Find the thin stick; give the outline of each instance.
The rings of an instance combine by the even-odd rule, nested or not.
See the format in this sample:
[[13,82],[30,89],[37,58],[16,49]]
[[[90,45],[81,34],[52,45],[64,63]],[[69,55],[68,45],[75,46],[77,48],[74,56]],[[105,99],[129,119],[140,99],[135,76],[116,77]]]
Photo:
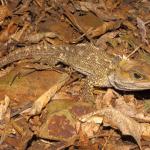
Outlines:
[[140,45],[139,46],[135,48],[135,50],[130,53],[127,57],[127,59],[130,57],[139,50],[140,47],[141,49],[142,44]]

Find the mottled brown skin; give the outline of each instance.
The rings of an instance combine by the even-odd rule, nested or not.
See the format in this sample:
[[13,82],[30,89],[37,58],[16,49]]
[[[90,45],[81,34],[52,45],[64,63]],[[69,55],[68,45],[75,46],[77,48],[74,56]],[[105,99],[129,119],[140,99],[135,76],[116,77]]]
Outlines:
[[[37,45],[30,46],[18,49],[4,57],[0,59],[0,68],[1,68],[11,63],[22,59],[26,59],[26,58],[42,62],[42,63],[54,66],[59,62],[61,62],[68,65],[77,71],[87,76],[88,81],[90,85],[101,87],[109,87],[113,86],[117,89],[124,90],[139,90],[150,89],[150,72],[148,68],[150,68],[150,65],[142,62],[138,62],[129,60],[123,60],[115,62],[113,58],[104,51],[101,50],[90,44],[82,44],[74,46],[73,45],[53,46],[49,44],[41,45],[37,44]],[[134,72],[138,73],[138,75],[135,75]],[[148,69],[143,69],[146,68]]]

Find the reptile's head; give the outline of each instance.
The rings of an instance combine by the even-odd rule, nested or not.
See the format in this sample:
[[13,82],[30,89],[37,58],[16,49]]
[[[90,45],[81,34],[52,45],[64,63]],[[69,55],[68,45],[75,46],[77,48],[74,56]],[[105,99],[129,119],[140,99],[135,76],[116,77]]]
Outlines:
[[113,87],[117,88],[116,89],[128,91],[135,90],[143,90],[150,89],[150,64],[148,64],[142,61],[136,61],[123,59],[115,69],[114,72],[113,72],[108,76],[109,80],[109,81]]

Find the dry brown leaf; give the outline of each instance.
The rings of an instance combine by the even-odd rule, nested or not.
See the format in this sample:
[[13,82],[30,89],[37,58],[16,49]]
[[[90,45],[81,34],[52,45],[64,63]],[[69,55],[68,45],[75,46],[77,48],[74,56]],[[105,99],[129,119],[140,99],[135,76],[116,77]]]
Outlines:
[[137,112],[135,105],[134,106],[126,103],[124,98],[125,97],[121,96],[119,98],[115,100],[115,108],[119,111],[120,111],[124,114],[128,116],[133,117]]
[[98,124],[96,124],[92,122],[88,122],[81,124],[81,128],[83,133],[87,135],[89,137],[93,137],[94,136],[96,132],[98,132],[100,125]]
[[110,89],[108,89],[106,93],[103,97],[102,102],[104,106],[110,106],[112,102],[112,99],[116,97],[115,96],[112,90]]
[[6,95],[5,94],[5,99],[4,100],[0,102],[0,121],[2,121],[5,117],[6,113],[7,113],[10,101],[10,98]]
[[141,123],[141,124],[142,138],[146,140],[150,141],[150,124],[148,123]]
[[[104,121],[103,122],[108,124],[108,123],[113,127],[117,128],[121,131],[123,135],[129,135],[134,137],[134,138],[137,142],[140,148],[141,148],[141,141],[140,141],[142,133],[141,126],[140,124],[133,119],[125,115],[121,112],[117,110],[112,107],[107,107],[109,108],[105,108],[89,114],[87,115],[86,116],[86,117],[88,116],[89,117],[95,115],[100,115],[104,117]],[[85,116],[81,116],[84,117],[85,117]]]
[[23,41],[31,43],[37,43],[42,40],[46,38],[52,38],[52,39],[57,37],[60,38],[57,36],[58,35],[53,32],[41,32],[39,33],[34,33],[27,36],[23,39]]
[[117,110],[111,107],[109,108],[107,108],[100,111],[100,114],[104,115],[104,119],[105,117],[109,123],[113,124],[115,126],[121,131],[123,135],[129,135],[134,137],[134,138],[137,142],[140,148],[141,148],[141,141],[140,141],[142,133],[140,124],[131,118],[128,117],[124,115],[124,114]]
[[106,149],[109,150],[131,150],[136,148],[138,146],[130,144],[129,142],[129,144],[125,143],[127,144],[120,143],[117,141],[110,143],[110,140],[109,142],[106,146]]
[[85,122],[99,124],[101,124],[103,120],[103,118],[99,116],[93,116],[87,117],[89,116],[85,117],[82,117],[82,119],[80,119],[80,121]]
[[0,42],[4,43],[4,42],[8,41],[12,34],[16,31],[17,27],[14,23],[15,22],[11,22],[5,29],[1,31],[0,36]]
[[32,138],[33,134],[34,133],[30,130],[29,125],[24,118],[19,118],[21,119],[15,120],[11,119],[11,124],[13,128],[20,136],[18,147],[18,149],[26,149],[27,144],[30,139]]
[[142,121],[140,122],[145,122],[150,123],[150,114],[144,114],[142,111],[141,113],[137,113],[132,117],[135,118],[137,120]]
[[113,22],[115,21],[111,21],[109,22],[105,22],[101,25],[94,29],[93,29],[89,35],[92,37],[100,36],[101,35],[107,32],[108,31],[114,30],[120,27],[121,23],[122,22],[118,21]]
[[125,22],[124,20],[122,24],[128,28],[129,29],[135,31],[137,29],[135,25],[131,22],[127,20],[125,20]]
[[[139,112],[136,108],[136,106],[132,101],[136,99],[132,96],[131,98],[130,96],[130,100],[131,102],[126,103],[125,98],[122,96],[121,96],[114,91],[110,89],[108,89],[106,93],[103,97],[104,98],[99,98],[99,96],[97,97],[96,102],[97,109],[99,109],[110,106],[114,107],[116,109],[121,112],[125,115],[127,116],[143,122],[150,122],[150,115],[148,114],[146,114],[142,111]],[[114,98],[118,97],[117,98],[117,99]]]
[[4,70],[0,70],[0,78],[8,74],[14,67],[13,66],[9,66]]
[[141,18],[137,17],[137,27],[139,28],[142,39],[142,43],[143,42],[147,44],[149,44],[148,40],[147,39],[147,32],[146,34],[147,30],[146,32],[146,27],[144,22]]
[[42,114],[43,119],[44,119],[41,126],[40,125],[40,129],[36,130],[37,136],[51,140],[68,141],[69,141],[74,138],[75,138],[77,134],[76,131],[75,127],[76,121],[75,116],[74,118],[72,114],[69,110],[73,105],[74,104],[70,101],[64,100],[55,100],[57,101],[52,101],[51,103],[47,105],[46,109],[47,111],[46,115],[44,114]]
[[96,12],[101,8],[106,10],[106,8],[105,4],[103,0],[100,0],[99,3],[85,2],[81,1],[79,2],[78,0],[78,4],[79,4],[81,8],[80,9],[84,11],[86,11],[93,10],[91,11]]
[[[58,45],[66,43],[71,43],[69,42],[75,41],[73,40],[80,36],[80,34],[74,31],[74,29],[66,22],[58,21],[54,23],[54,22],[52,23],[51,21],[47,21],[43,23],[42,23],[39,28],[40,32],[44,33],[45,31],[45,37],[47,37],[46,41],[47,40],[50,44],[51,43],[55,45]],[[55,32],[55,38],[51,35],[49,34],[48,36],[48,33],[52,33],[54,34]]]
[[42,8],[44,5],[45,1],[43,0],[35,0],[35,1],[38,5],[39,6]]
[[96,99],[96,108],[99,109],[104,108],[110,106],[112,106],[113,102],[116,97],[120,97],[120,95],[113,90],[112,89],[108,89],[106,93],[102,96],[101,94],[98,95]]
[[105,4],[108,10],[109,9],[111,11],[116,8],[116,7],[122,3],[122,0],[114,0],[116,1],[112,0],[105,0]]
[[[107,20],[108,18],[108,20],[112,20],[114,17],[111,13],[107,11],[107,9],[103,0],[101,0],[97,3],[87,2],[83,2],[79,1],[76,3],[80,6],[80,10],[82,10],[88,12],[89,12],[89,11],[94,13],[95,14],[100,18]],[[79,7],[75,8],[78,9],[78,8]]]
[[91,39],[86,32],[88,31],[85,31],[81,23],[79,22],[78,17],[79,16],[74,15],[68,11],[70,10],[67,9],[67,7],[63,8],[65,9],[65,14],[69,19],[72,25],[73,26],[78,29],[78,30],[84,34],[84,36],[86,36],[90,41]]
[[[102,124],[103,118],[99,116],[92,116],[88,117],[90,116],[84,116],[86,117],[82,117],[81,120],[79,117],[79,119],[82,123],[80,125],[81,128],[83,133],[87,135],[89,137],[90,137],[94,136],[94,132],[95,134],[99,129],[101,122]],[[79,128],[78,125],[78,121],[76,126]]]
[[54,85],[47,91],[36,100],[31,108],[25,111],[26,114],[27,112],[29,116],[36,115],[36,114],[40,114],[42,109],[43,109],[55,94],[59,89],[60,91],[60,89],[66,82],[67,80],[68,82],[69,76],[69,75],[65,73],[64,73],[58,82]]
[[0,129],[1,133],[0,140],[0,144],[2,144],[5,140],[8,134],[12,133],[12,130],[10,130],[10,111],[9,107],[10,99],[6,94],[5,97],[4,102],[3,100],[0,104],[0,125],[1,125],[0,127],[1,131]]
[[11,11],[8,7],[7,5],[0,5],[0,24],[4,21],[5,17],[10,16],[12,12]]
[[27,22],[25,22],[23,28],[11,36],[12,39],[19,42],[21,39],[22,37],[23,39],[23,36],[29,27],[30,24]]
[[101,49],[105,50],[107,48],[107,44],[106,44],[109,40],[114,38],[119,32],[117,31],[113,31],[115,32],[109,32],[103,35],[96,41],[96,45],[100,47]]
[[81,148],[82,149],[88,149],[84,147],[87,147],[89,143],[89,139],[86,134],[82,131],[81,126],[78,134],[79,136],[79,145],[81,145],[79,149]]
[[150,122],[150,116],[148,113],[147,115],[142,111],[143,112],[138,112],[138,110],[137,110],[135,105],[128,103],[126,103],[124,98],[125,97],[121,96],[117,99],[116,99],[114,103],[115,103],[114,105],[115,109],[116,109],[126,115],[140,121],[145,122]]

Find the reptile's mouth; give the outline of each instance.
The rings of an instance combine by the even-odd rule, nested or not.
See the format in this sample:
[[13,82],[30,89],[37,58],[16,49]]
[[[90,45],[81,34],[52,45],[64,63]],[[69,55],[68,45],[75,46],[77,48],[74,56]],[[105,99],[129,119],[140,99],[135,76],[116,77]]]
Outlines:
[[115,73],[113,73],[109,75],[108,78],[111,85],[115,88],[119,90],[131,91],[135,91],[146,90],[150,89],[150,82],[137,82],[131,81],[133,82],[129,81],[121,80],[120,78],[115,75]]

